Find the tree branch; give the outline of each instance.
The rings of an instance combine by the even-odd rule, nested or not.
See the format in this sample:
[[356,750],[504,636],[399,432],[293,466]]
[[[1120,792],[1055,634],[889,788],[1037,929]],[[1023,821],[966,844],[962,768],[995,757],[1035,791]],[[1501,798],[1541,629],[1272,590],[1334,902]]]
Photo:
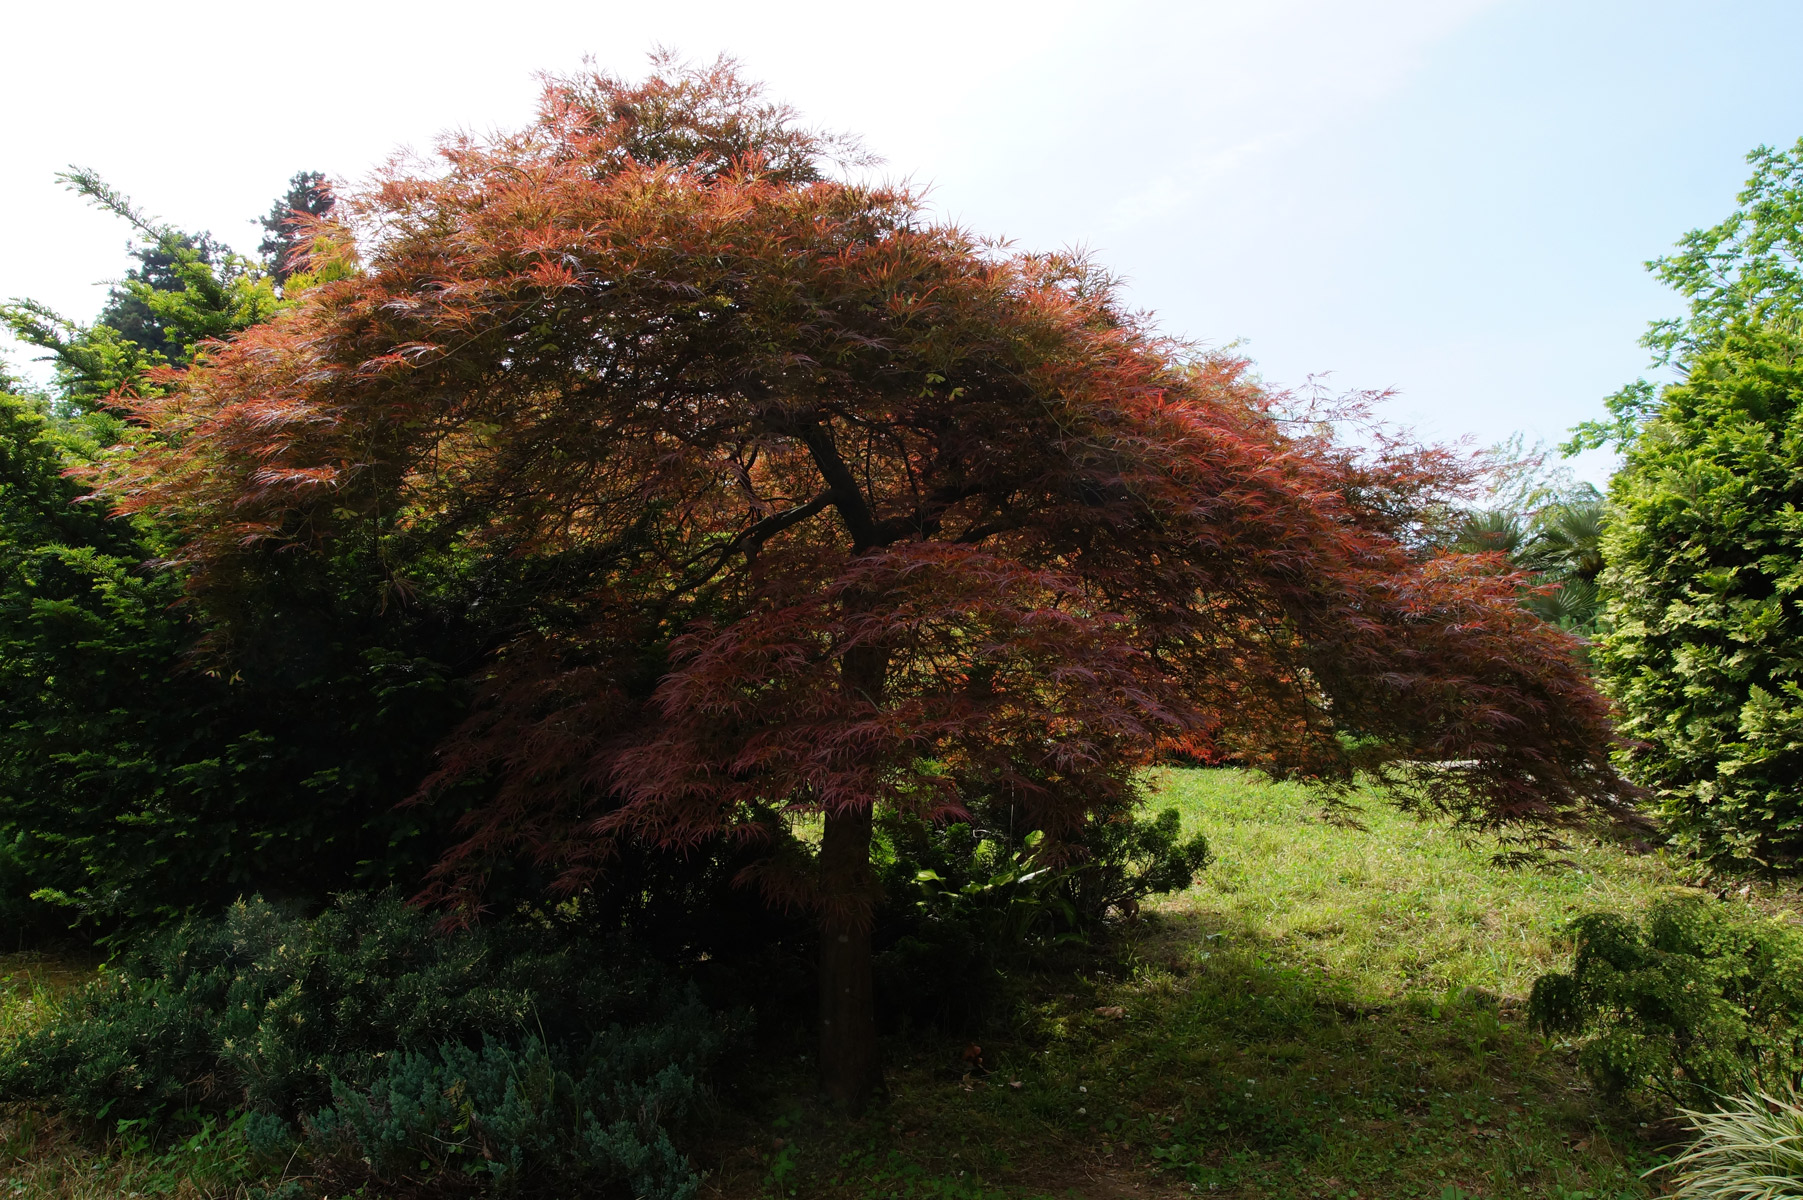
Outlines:
[[747,546],[747,557],[755,557],[762,545],[772,537],[822,511],[835,497],[830,490],[821,493],[805,503],[763,519],[735,539],[735,546]]
[[854,475],[840,454],[828,430],[816,421],[811,419],[803,423],[798,422],[795,432],[808,447],[816,465],[829,488],[829,494],[852,536],[855,553],[886,543],[875,522]]

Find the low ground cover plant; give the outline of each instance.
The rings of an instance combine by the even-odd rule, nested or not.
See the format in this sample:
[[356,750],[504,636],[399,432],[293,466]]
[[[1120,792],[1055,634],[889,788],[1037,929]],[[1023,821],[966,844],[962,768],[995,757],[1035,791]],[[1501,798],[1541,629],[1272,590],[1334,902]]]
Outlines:
[[645,1197],[691,1195],[696,1176],[671,1136],[701,1103],[704,1077],[725,1045],[724,1023],[691,993],[617,947],[573,945],[567,932],[513,926],[448,934],[395,898],[351,895],[315,918],[286,915],[266,901],[243,901],[218,919],[190,920],[147,940],[67,1001],[48,1021],[0,1046],[0,1097],[46,1102],[66,1113],[157,1133],[160,1126],[227,1119],[266,1165],[299,1159],[313,1176],[409,1187],[486,1184],[502,1194],[561,1194],[559,1189],[620,1184]]

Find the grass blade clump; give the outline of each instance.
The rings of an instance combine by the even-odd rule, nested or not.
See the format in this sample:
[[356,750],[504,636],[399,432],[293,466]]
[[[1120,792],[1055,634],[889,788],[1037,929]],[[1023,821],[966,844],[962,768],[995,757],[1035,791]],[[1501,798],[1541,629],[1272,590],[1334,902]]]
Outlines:
[[1681,1200],[1803,1200],[1803,1108],[1793,1090],[1780,1098],[1762,1090],[1723,1097],[1720,1108],[1713,1111],[1684,1110],[1684,1114],[1700,1136],[1690,1150],[1665,1168],[1674,1172],[1675,1196]]

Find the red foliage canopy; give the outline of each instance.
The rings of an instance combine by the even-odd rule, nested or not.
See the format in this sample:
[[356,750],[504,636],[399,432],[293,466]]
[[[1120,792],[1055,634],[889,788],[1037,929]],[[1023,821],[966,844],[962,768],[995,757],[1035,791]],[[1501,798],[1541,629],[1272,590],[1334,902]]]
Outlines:
[[249,557],[374,529],[402,589],[413,556],[545,566],[541,609],[485,670],[485,698],[423,790],[478,775],[494,784],[446,878],[477,882],[488,855],[522,849],[561,865],[570,886],[601,865],[622,829],[672,845],[749,828],[770,809],[855,814],[878,802],[948,811],[975,790],[1011,795],[1053,836],[1130,798],[1132,774],[1163,741],[1329,781],[1381,770],[1418,800],[1498,823],[1550,816],[1612,793],[1606,713],[1565,635],[1522,610],[1515,580],[1491,558],[1418,554],[1408,534],[1425,501],[1464,479],[1453,455],[1393,449],[1356,454],[1316,426],[1288,421],[1238,360],[1189,354],[1122,310],[1109,283],[1079,259],[1008,252],[930,219],[910,192],[832,180],[821,165],[833,147],[720,67],[629,84],[601,76],[549,80],[538,122],[516,135],[448,142],[439,168],[398,164],[316,227],[315,263],[355,263],[276,320],[215,349],[165,396],[136,402],[136,416],[157,435],[116,465],[108,489],[120,504],[178,519],[197,590],[224,588]]

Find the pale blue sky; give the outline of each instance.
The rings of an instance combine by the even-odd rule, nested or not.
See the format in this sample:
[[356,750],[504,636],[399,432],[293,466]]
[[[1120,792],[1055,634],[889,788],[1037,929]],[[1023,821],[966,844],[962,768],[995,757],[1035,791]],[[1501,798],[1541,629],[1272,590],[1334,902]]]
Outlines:
[[86,317],[124,265],[124,232],[56,188],[51,175],[68,162],[92,166],[156,213],[253,249],[252,219],[303,166],[355,180],[399,142],[422,148],[444,127],[518,124],[532,110],[535,68],[568,69],[589,53],[606,66],[635,73],[654,42],[702,59],[727,50],[816,123],[861,133],[891,172],[931,186],[935,206],[975,229],[1039,248],[1082,244],[1131,282],[1132,296],[1174,333],[1219,344],[1241,337],[1268,380],[1291,385],[1325,372],[1334,388],[1395,388],[1388,414],[1434,437],[1557,439],[1645,363],[1636,339],[1648,320],[1677,309],[1640,266],[1690,228],[1727,213],[1756,143],[1792,144],[1803,132],[1803,3],[1382,2],[1014,4],[930,0],[904,7],[814,3],[322,2],[303,5],[65,3],[3,18],[13,118],[0,133],[0,215],[15,234],[0,246],[0,295],[30,295]]

